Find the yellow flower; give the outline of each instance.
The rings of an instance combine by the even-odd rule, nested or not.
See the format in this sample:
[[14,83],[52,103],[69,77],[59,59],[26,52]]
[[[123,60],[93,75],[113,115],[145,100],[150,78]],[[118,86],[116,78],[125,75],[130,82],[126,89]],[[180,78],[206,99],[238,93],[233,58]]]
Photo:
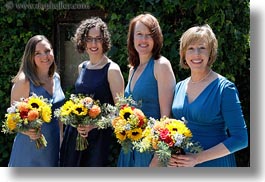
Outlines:
[[118,132],[120,131],[116,131],[115,134],[116,134],[116,138],[120,141],[124,141],[126,138],[126,132],[124,131]]
[[181,120],[171,119],[171,122],[167,124],[166,128],[168,128],[168,129],[172,135],[175,135],[177,133],[183,135],[187,137],[192,137],[192,133],[191,132],[187,127],[184,122],[180,121]]
[[144,130],[142,134],[144,137],[151,136],[151,127],[149,126],[147,126]]
[[52,110],[51,109],[48,105],[44,106],[43,105],[41,115],[44,122],[48,122],[47,123],[51,121]]
[[136,141],[142,138],[142,129],[140,128],[137,128],[127,131],[128,139],[129,137],[132,141]]
[[34,97],[30,97],[28,101],[29,107],[31,109],[35,109],[40,110],[41,107],[45,105],[45,102],[39,98]]
[[155,150],[158,149],[158,142],[159,142],[158,138],[155,137],[151,139],[151,142],[152,146]]
[[11,131],[15,129],[16,129],[16,125],[19,119],[19,115],[15,113],[11,113],[7,115],[7,119],[6,122],[7,126]]
[[83,104],[77,104],[73,106],[73,113],[79,116],[83,116],[87,115],[88,109],[86,107],[85,108]]
[[152,137],[151,136],[147,136],[146,138],[145,136],[141,142],[141,145],[140,152],[143,152],[151,147],[152,139]]
[[128,120],[130,117],[131,114],[132,116],[133,112],[133,111],[131,107],[127,106],[124,107],[120,110],[119,115],[122,119]]
[[67,101],[61,108],[61,116],[68,116],[73,110],[74,106],[74,102],[71,100]]

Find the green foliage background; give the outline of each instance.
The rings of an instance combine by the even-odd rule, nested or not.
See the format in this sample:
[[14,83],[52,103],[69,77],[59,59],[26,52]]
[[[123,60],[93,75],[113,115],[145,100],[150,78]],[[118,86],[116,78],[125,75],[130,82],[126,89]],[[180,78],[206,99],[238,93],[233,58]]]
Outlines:
[[[112,35],[112,48],[108,55],[120,65],[126,82],[128,77],[126,41],[129,21],[135,16],[144,12],[149,12],[158,18],[164,35],[164,43],[162,54],[171,61],[177,81],[184,79],[189,73],[178,66],[179,60],[178,49],[180,36],[188,28],[194,25],[199,25],[207,23],[211,25],[219,41],[219,50],[217,60],[213,68],[217,72],[225,76],[236,84],[239,90],[242,107],[249,130],[250,128],[250,33],[250,0],[141,0],[115,0],[81,1],[67,0],[62,3],[69,4],[85,4],[89,5],[91,10],[100,10],[106,13],[106,20]],[[0,121],[4,120],[4,115],[8,106],[10,101],[11,79],[18,71],[22,54],[26,43],[30,37],[36,34],[45,34],[51,41],[55,40],[54,34],[55,20],[55,14],[62,14],[70,10],[62,9],[49,9],[41,8],[29,9],[17,8],[16,4],[49,4],[50,0],[34,1],[27,0],[7,1],[0,0],[0,60],[0,100],[2,104],[0,106]],[[14,136],[5,136],[2,132],[0,135],[0,166],[7,166]],[[249,147],[236,153],[238,166],[242,167],[246,167],[250,166],[250,149]],[[54,0],[54,4],[61,2],[60,0]],[[70,88],[63,88],[66,90]]]

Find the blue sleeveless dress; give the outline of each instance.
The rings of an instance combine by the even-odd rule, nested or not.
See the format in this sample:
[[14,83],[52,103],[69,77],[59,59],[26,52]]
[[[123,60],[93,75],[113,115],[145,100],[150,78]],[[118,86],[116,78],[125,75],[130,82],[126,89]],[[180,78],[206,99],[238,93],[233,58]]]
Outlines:
[[[188,101],[186,90],[189,78],[186,79],[178,83],[175,88],[175,93],[172,108],[173,117],[180,120],[183,116],[188,121],[187,125],[190,129],[193,135],[193,140],[199,142],[205,150],[214,146],[221,142],[227,147],[231,154],[214,160],[209,161],[196,165],[196,167],[235,167],[236,165],[235,157],[233,153],[248,146],[248,136],[247,129],[241,108],[238,92],[235,85],[224,77],[219,77],[208,85],[194,101],[190,103]],[[228,128],[229,134],[227,131]]]
[[[144,70],[135,84],[135,86],[132,92],[130,90],[130,86],[131,80],[134,75],[136,68],[135,69],[132,76],[127,85],[125,89],[125,98],[132,94],[132,98],[136,101],[141,101],[141,107],[138,109],[141,109],[148,118],[151,117],[158,119],[160,118],[160,111],[158,95],[158,88],[157,81],[154,76],[154,60],[152,57],[149,62],[147,64],[145,70]],[[149,152],[145,152],[141,153],[135,150],[130,151],[132,152],[124,153],[122,149],[121,149],[118,161],[118,167],[148,167],[153,157],[153,153]]]
[[[47,141],[47,147],[39,149],[36,148],[35,143],[36,142],[32,142],[28,136],[18,132],[14,140],[12,149],[10,159],[8,166],[11,167],[58,167],[59,163],[60,138],[60,132],[58,120],[53,116],[51,123],[44,123],[41,128],[42,133],[45,137]],[[52,104],[52,113],[57,108],[61,107],[64,102],[65,97],[63,91],[61,87],[59,75],[55,74],[53,78],[54,83],[53,94],[54,95],[50,95],[42,86],[36,86],[30,82],[30,96],[33,92],[37,95],[42,96],[50,100]]]
[[[63,143],[62,142],[60,165],[64,167],[104,167],[110,165],[108,159],[110,155],[110,148],[113,130],[111,128],[105,129],[94,129],[89,132],[87,138],[88,144],[88,148],[82,151],[75,150],[76,144],[76,138],[78,133],[76,128],[68,125],[65,129]],[[109,85],[108,78],[108,70],[111,63],[107,63],[102,69],[86,69],[87,62],[85,62],[77,79],[75,85],[75,93],[80,93],[90,95],[92,95],[95,100],[99,100],[101,104],[108,103],[114,105],[113,99]]]

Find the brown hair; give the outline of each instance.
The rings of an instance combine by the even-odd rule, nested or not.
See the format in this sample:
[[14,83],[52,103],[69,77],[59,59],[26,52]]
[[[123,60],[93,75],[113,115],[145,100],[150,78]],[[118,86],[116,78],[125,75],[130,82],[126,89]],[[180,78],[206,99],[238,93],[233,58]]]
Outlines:
[[148,13],[144,13],[146,14],[141,14],[132,19],[130,22],[127,40],[127,46],[129,58],[128,57],[130,66],[138,66],[140,63],[138,52],[136,50],[134,46],[134,32],[136,23],[139,21],[144,24],[148,28],[151,33],[152,38],[154,42],[154,46],[152,52],[154,60],[160,58],[161,54],[160,54],[162,46],[163,46],[163,37],[162,33],[158,20],[152,15]]
[[106,53],[111,47],[111,43],[110,34],[108,30],[108,28],[105,22],[103,22],[101,18],[97,17],[92,17],[89,19],[83,20],[77,29],[74,38],[73,36],[73,40],[76,46],[77,51],[80,53],[84,53],[84,52],[86,48],[86,40],[85,40],[88,35],[90,29],[96,27],[100,29],[100,33],[103,39],[103,46],[102,44],[103,49],[103,53]]
[[[17,74],[12,80],[13,83],[17,81],[22,73],[24,73],[26,78],[31,81],[34,85],[39,86],[44,84],[40,81],[40,80],[37,74],[37,68],[34,59],[36,46],[39,42],[44,41],[48,42],[52,49],[52,46],[49,40],[43,35],[36,35],[31,38],[28,41],[25,47],[25,49],[22,57],[21,62],[20,68]],[[53,62],[49,69],[48,74],[51,78],[53,76],[57,68],[55,63],[53,60]]]
[[179,52],[180,58],[180,66],[185,69],[189,69],[189,67],[186,63],[185,59],[185,55],[187,50],[187,48],[190,44],[199,40],[204,39],[206,40],[210,49],[210,54],[208,64],[208,66],[211,66],[216,60],[217,56],[218,42],[214,33],[211,28],[208,24],[204,24],[206,25],[199,26],[195,26],[190,28],[181,35],[180,42]]

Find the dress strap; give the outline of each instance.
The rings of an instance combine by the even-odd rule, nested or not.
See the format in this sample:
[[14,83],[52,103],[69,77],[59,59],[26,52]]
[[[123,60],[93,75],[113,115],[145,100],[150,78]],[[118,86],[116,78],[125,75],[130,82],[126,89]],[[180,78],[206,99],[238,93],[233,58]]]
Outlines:
[[82,65],[83,70],[85,67],[86,69],[86,67],[88,63],[88,61],[84,61]]

